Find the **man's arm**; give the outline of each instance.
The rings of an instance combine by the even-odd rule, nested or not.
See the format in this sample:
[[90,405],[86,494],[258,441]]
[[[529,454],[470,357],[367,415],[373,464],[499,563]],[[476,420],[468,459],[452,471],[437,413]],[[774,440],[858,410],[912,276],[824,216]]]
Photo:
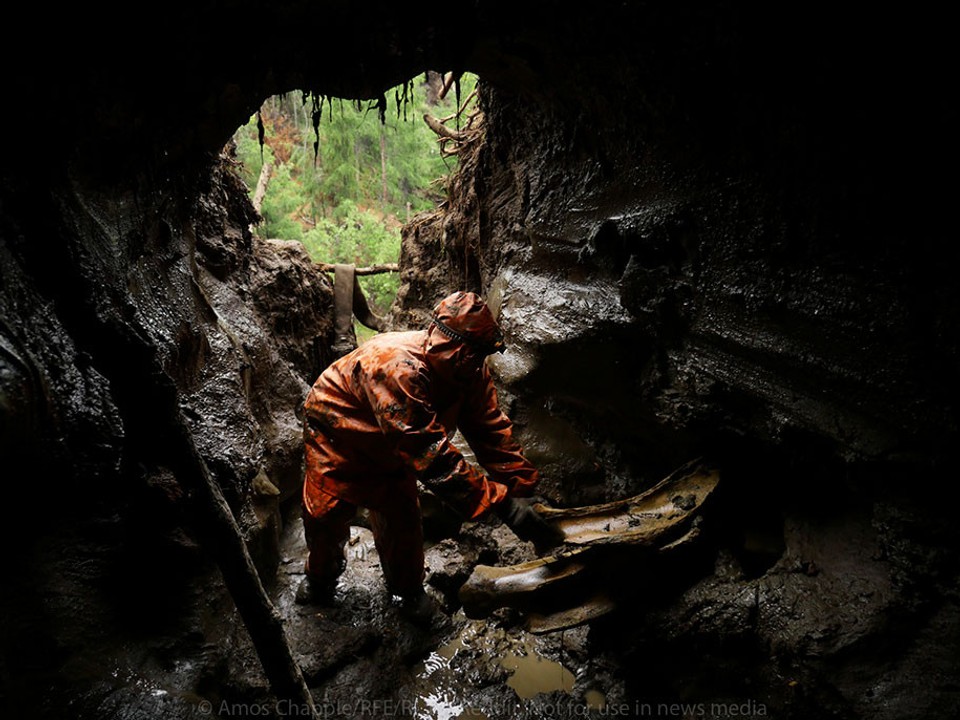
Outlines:
[[473,519],[482,515],[506,497],[509,488],[505,485],[490,479],[469,463],[450,441],[444,428],[439,421],[426,389],[424,377],[416,373],[394,373],[381,378],[381,382],[368,388],[367,396],[381,429],[411,474],[465,517]]
[[507,486],[511,497],[531,497],[539,480],[539,473],[533,464],[525,457],[521,445],[514,439],[512,422],[500,408],[495,387],[487,369],[483,367],[482,376],[466,398],[458,427],[476,456],[478,462],[490,475],[492,479]]

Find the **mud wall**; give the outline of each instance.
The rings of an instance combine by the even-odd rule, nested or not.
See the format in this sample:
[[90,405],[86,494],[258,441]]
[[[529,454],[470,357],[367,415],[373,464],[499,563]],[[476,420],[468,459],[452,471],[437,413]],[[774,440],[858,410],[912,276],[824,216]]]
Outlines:
[[[187,696],[160,689],[197,687],[217,675],[229,647],[220,642],[239,619],[216,562],[217,542],[210,537],[210,518],[181,447],[184,429],[225,496],[254,563],[268,586],[279,564],[280,503],[297,495],[303,475],[299,408],[310,382],[332,358],[332,286],[299,245],[255,241],[250,234],[253,210],[227,147],[198,178],[100,189],[82,181],[44,197],[9,188],[5,198],[17,207],[18,226],[5,216],[0,307],[3,317],[3,472],[8,512],[37,520],[3,524],[6,579],[0,597],[4,618],[2,669],[4,710],[39,717],[129,716],[133,713],[184,716],[197,704]],[[253,675],[263,676],[253,654]]]
[[910,57],[886,52],[892,19],[808,15],[774,31],[759,15],[727,21],[694,14],[660,19],[675,31],[667,44],[651,28],[605,28],[602,58],[577,52],[590,33],[569,27],[552,47],[521,45],[525,64],[481,72],[486,138],[462,150],[464,171],[451,180],[449,207],[405,229],[405,279],[394,317],[409,326],[424,323],[427,300],[462,285],[483,293],[498,307],[510,349],[492,361],[525,445],[544,471],[543,493],[564,504],[605,500],[638,492],[689,458],[704,456],[721,467],[725,482],[712,518],[717,563],[706,578],[673,595],[668,576],[610,580],[614,591],[634,581],[637,615],[597,626],[596,647],[617,647],[634,701],[755,702],[779,716],[926,717],[956,705],[947,676],[957,669],[943,646],[928,643],[956,618],[957,557],[949,509],[927,507],[925,484],[943,476],[957,432],[956,397],[949,389],[957,356],[956,307],[949,267],[931,260],[949,255],[938,213],[915,210],[944,195],[936,181],[922,180],[928,159],[956,147],[945,136],[937,43]]
[[[728,442],[744,437],[788,452],[796,444],[841,461],[897,460],[927,462],[945,458],[957,428],[952,395],[944,393],[958,352],[952,326],[957,300],[943,264],[936,217],[912,210],[916,201],[942,197],[942,188],[921,178],[926,156],[945,151],[940,114],[917,115],[911,101],[922,96],[937,104],[936,47],[923,57],[925,74],[912,75],[918,62],[883,55],[884,19],[842,16],[793,18],[790,32],[761,15],[734,18],[706,12],[651,17],[650,27],[605,28],[603,52],[586,61],[590,29],[561,27],[555,47],[521,46],[526,74],[496,66],[483,74],[486,138],[463,151],[465,170],[450,183],[451,207],[407,228],[405,278],[395,317],[410,326],[421,322],[430,298],[462,284],[487,293],[501,308],[514,348],[498,363],[506,386],[531,395],[530,405],[574,406],[585,420],[657,448],[665,426],[682,456],[698,447],[718,454]],[[901,149],[888,141],[891,132],[907,130],[916,147]],[[904,94],[897,104],[875,111],[894,89]],[[647,463],[676,463],[678,456],[658,459],[647,454]],[[662,47],[665,31],[675,55]]]

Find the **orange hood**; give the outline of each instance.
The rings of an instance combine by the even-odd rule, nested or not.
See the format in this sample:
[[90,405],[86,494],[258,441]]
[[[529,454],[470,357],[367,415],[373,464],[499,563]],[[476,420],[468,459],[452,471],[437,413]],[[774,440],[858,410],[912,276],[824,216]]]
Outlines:
[[486,356],[496,352],[503,352],[505,348],[502,331],[484,300],[475,293],[459,291],[446,297],[435,307],[431,323],[427,331],[425,354],[430,367],[446,379],[456,381],[479,371]]

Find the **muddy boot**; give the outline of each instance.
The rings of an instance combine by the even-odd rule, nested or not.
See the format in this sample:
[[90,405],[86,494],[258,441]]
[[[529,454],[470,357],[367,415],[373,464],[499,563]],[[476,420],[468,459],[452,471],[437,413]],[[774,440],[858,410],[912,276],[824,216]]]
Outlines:
[[335,593],[336,586],[336,582],[328,583],[320,583],[306,575],[300,583],[296,591],[295,598],[296,603],[302,605],[325,604],[331,604]]
[[399,613],[419,627],[429,627],[438,617],[438,607],[434,600],[426,592],[422,592],[400,597]]

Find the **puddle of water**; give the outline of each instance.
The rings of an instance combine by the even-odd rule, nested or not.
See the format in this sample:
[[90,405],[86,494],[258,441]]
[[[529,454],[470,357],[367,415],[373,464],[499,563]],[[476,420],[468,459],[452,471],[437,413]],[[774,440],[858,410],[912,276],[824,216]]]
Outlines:
[[[490,631],[481,623],[468,623],[459,635],[430,654],[417,671],[420,692],[415,704],[415,717],[420,720],[487,720],[486,715],[477,708],[470,705],[467,698],[471,688],[463,686],[462,668],[453,668],[453,659],[463,649],[482,650],[491,665],[498,663],[511,672],[507,684],[520,699],[529,699],[539,694],[561,690],[567,693],[572,692],[575,678],[572,672],[559,663],[547,659],[537,654],[530,638],[515,640],[503,635],[501,631]],[[604,695],[596,693],[598,702],[602,704]]]
[[572,691],[575,679],[573,673],[559,663],[547,659],[537,654],[528,644],[519,652],[508,652],[501,661],[502,666],[513,671],[507,683],[521,699],[529,699],[541,693],[547,693],[559,690],[569,693]]
[[584,694],[584,700],[588,708],[599,710],[605,707],[606,703],[606,697],[604,693],[595,689],[589,689]]

